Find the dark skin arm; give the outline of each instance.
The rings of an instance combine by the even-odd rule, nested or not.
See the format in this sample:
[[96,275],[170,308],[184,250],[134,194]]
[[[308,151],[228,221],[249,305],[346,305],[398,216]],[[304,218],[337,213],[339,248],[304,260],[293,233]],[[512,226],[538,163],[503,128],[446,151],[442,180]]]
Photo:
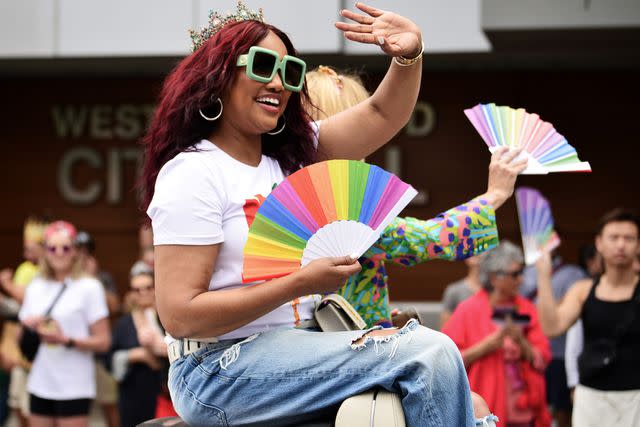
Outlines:
[[155,278],[157,309],[164,326],[170,335],[177,338],[187,337],[196,338],[218,336],[236,329],[268,313],[283,304],[303,295],[331,292],[339,288],[349,276],[360,270],[359,263],[347,257],[337,258],[326,258],[314,261],[295,273],[264,283],[244,286],[227,290],[208,291],[209,284],[220,249],[220,244],[201,246],[177,245],[156,245],[155,260]]

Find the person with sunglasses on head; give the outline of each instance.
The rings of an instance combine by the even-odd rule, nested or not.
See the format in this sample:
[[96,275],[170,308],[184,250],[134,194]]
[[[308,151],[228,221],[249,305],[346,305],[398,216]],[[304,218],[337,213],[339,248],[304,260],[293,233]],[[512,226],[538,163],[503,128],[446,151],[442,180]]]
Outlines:
[[472,390],[484,397],[495,415],[499,417],[501,424],[510,427],[550,427],[551,417],[547,407],[544,371],[551,358],[550,346],[537,319],[536,309],[533,303],[520,295],[519,290],[523,277],[523,257],[521,249],[507,241],[502,241],[498,247],[480,256],[480,277],[483,289],[458,305],[452,315],[443,327],[442,332],[448,335],[460,349]]
[[120,417],[120,425],[124,427],[133,427],[155,416],[159,396],[162,391],[162,380],[167,381],[163,371],[168,369],[167,350],[164,340],[164,332],[158,320],[155,305],[153,269],[139,267],[131,272],[130,287],[132,308],[130,312],[119,319],[113,331],[111,350],[109,360],[112,372],[118,382],[119,396],[118,402]]
[[[492,156],[486,193],[428,220],[407,217],[394,219],[385,229],[379,239],[360,260],[362,267],[361,271],[351,276],[338,292],[356,309],[369,327],[380,325],[387,327],[392,326],[386,263],[409,266],[435,259],[454,261],[467,259],[497,246],[498,238],[495,211],[512,195],[518,173],[526,167],[526,162],[512,162],[515,150],[509,156],[504,148]],[[309,100],[304,106],[314,120],[324,120],[366,100],[369,94],[358,76],[340,73],[327,66],[320,66],[316,69],[307,73]]]
[[46,252],[41,261],[40,274],[27,287],[19,318],[24,326],[39,333],[41,342],[33,361],[27,384],[30,395],[30,408],[29,425],[34,427],[55,425],[78,426],[87,426],[90,404],[96,395],[94,353],[107,351],[110,344],[110,334],[106,301],[102,285],[96,279],[86,276],[82,269],[82,261],[75,246],[76,228],[66,221],[55,221],[47,227],[44,234]]
[[[512,158],[501,149],[493,156],[489,169],[488,189],[486,193],[428,220],[406,217],[395,218],[385,229],[380,238],[360,259],[361,271],[349,277],[344,285],[338,291],[358,312],[369,327],[377,325],[389,327],[396,323],[401,327],[406,322],[397,322],[402,316],[393,317],[390,308],[388,278],[385,264],[390,263],[409,267],[434,259],[450,260],[475,260],[476,265],[480,254],[497,246],[498,240],[495,212],[513,192],[518,173],[527,165],[523,162],[511,162]],[[321,65],[316,69],[307,73],[307,85],[310,99],[304,106],[314,120],[324,120],[366,100],[369,95],[360,78],[356,75],[336,72],[333,68]],[[483,398],[472,393],[475,417],[486,419],[486,425],[494,425]]]
[[[177,413],[190,425],[286,425],[328,415],[346,398],[380,386],[400,394],[408,426],[448,425],[475,426],[470,393],[460,354],[448,338],[411,322],[401,329],[323,333],[302,326],[312,318],[318,295],[337,290],[349,276],[360,271],[360,263],[349,257],[318,259],[291,275],[261,283],[242,284],[243,249],[250,225],[262,200],[289,174],[316,161],[339,158],[359,160],[383,145],[406,124],[414,108],[420,85],[423,44],[420,29],[406,17],[357,3],[360,13],[344,10],[340,14],[351,21],[335,23],[348,40],[377,45],[391,58],[389,70],[377,90],[365,101],[319,123],[313,122],[302,106],[308,96],[304,86],[305,67],[286,34],[243,6],[232,16],[211,15],[210,24],[202,33],[192,33],[195,51],[181,62],[166,79],[145,142],[145,158],[142,182],[145,208],[152,222],[155,248],[156,299],[159,316],[171,337],[169,386]],[[377,355],[378,342],[389,347],[391,358]],[[398,342],[393,349],[382,341]]]

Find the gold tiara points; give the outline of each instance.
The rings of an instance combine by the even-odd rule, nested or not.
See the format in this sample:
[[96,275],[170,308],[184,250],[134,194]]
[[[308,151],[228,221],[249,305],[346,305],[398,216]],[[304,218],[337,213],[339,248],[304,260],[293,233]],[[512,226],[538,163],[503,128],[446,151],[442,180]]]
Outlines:
[[189,33],[192,43],[192,52],[194,52],[210,38],[222,29],[226,24],[233,22],[238,22],[252,20],[264,22],[263,10],[260,8],[257,12],[251,10],[246,7],[242,0],[238,0],[236,11],[233,13],[229,12],[225,15],[222,15],[216,11],[210,10],[207,26],[203,27],[199,32],[189,28]]

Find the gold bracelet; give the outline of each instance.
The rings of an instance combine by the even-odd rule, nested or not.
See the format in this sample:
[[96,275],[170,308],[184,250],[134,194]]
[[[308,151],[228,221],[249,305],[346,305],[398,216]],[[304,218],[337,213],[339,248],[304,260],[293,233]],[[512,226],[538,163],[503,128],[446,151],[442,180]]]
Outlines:
[[424,42],[425,41],[421,40],[421,50],[419,54],[414,58],[406,58],[402,56],[394,57],[394,60],[398,65],[403,66],[411,66],[418,62],[422,57],[423,56],[424,48]]

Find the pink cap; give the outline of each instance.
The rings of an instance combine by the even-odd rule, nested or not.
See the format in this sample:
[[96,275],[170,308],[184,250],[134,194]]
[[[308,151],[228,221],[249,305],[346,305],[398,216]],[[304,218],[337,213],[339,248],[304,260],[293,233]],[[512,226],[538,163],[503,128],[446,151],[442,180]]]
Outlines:
[[44,232],[44,240],[47,241],[54,233],[61,232],[65,232],[69,236],[72,241],[76,241],[75,240],[77,233],[75,226],[68,222],[59,220],[51,223],[46,228]]

